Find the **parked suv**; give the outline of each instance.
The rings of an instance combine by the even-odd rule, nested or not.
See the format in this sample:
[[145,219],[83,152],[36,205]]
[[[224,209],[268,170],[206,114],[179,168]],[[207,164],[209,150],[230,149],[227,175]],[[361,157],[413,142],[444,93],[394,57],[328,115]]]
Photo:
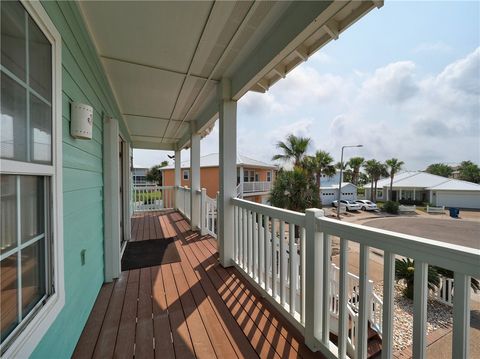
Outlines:
[[[361,209],[361,205],[353,201],[342,200],[340,201],[341,205],[341,206],[345,206],[348,211],[359,210]],[[338,201],[339,200],[336,200],[332,202],[333,207],[337,207]]]
[[363,211],[374,211],[379,209],[375,203],[368,200],[357,200],[356,203],[358,203]]

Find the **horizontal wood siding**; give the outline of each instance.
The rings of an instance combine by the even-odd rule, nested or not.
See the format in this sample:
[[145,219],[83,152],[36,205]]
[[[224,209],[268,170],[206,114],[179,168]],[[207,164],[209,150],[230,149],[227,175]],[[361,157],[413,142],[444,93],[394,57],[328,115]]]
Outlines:
[[[32,357],[37,358],[66,358],[71,356],[104,280],[103,231],[103,116],[109,116],[120,119],[120,113],[114,97],[76,4],[69,2],[43,2],[42,4],[62,37],[62,107],[63,161],[64,213],[64,247],[66,302],[60,315],[35,350]],[[77,140],[70,136],[70,101],[77,101],[92,105],[94,110],[93,140]],[[130,139],[124,123],[120,120],[120,130],[126,139]],[[86,250],[85,266],[81,264],[80,252]]]

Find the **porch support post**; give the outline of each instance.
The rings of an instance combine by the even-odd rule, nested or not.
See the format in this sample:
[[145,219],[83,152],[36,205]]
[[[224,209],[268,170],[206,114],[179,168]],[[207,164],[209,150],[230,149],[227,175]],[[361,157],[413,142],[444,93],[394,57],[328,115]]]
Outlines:
[[191,227],[195,230],[200,228],[200,194],[196,192],[201,190],[200,185],[200,135],[192,131],[191,138],[190,156],[191,170],[191,189],[190,193],[191,199],[191,204],[190,208],[191,212],[190,216],[191,220]]
[[218,247],[220,262],[222,266],[227,267],[233,265],[234,243],[234,207],[231,202],[236,196],[236,139],[237,102],[232,100],[231,91],[231,80],[223,78],[218,87],[219,115],[219,156],[220,178],[220,193],[218,201],[219,206],[218,211]]
[[413,192],[413,199],[415,202],[416,198],[416,190],[414,187]]
[[180,199],[179,188],[181,185],[181,151],[176,149],[175,154],[175,162],[174,181],[175,201],[175,207],[178,211],[180,204]]
[[240,172],[240,184],[239,182],[240,188],[240,198],[243,198],[244,179],[244,167],[242,166],[241,165],[239,170]]

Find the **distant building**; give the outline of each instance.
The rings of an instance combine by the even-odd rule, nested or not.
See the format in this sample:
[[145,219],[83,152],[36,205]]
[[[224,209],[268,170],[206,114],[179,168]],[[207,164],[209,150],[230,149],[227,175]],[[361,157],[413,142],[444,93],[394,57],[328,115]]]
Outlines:
[[[377,200],[385,201],[386,200],[410,200],[426,202],[430,203],[435,206],[440,206],[466,208],[471,208],[476,209],[480,208],[480,185],[470,182],[440,176],[418,171],[408,171],[399,173],[394,178],[392,190],[390,194],[390,178],[381,179],[377,183]],[[365,197],[370,198],[371,184],[365,184]]]
[[[338,170],[335,175],[330,177],[322,175],[320,183],[320,196],[322,205],[331,205],[334,200],[338,200],[339,189],[340,171]],[[354,184],[347,182],[342,181],[341,188],[342,194],[341,199],[346,200],[357,201],[357,188]]]
[[141,185],[154,184],[150,182],[147,182],[146,177],[147,171],[148,173],[149,168],[133,168],[132,174],[133,184],[139,186],[137,185]]
[[[259,203],[268,203],[270,196],[270,190],[276,176],[277,166],[257,160],[241,155],[237,155],[237,196]],[[215,198],[219,189],[219,153],[214,153],[200,157],[200,177],[201,187],[206,189],[208,197]],[[190,160],[181,162],[181,185],[190,187]],[[165,186],[174,186],[174,165],[170,165],[163,168],[162,172]]]

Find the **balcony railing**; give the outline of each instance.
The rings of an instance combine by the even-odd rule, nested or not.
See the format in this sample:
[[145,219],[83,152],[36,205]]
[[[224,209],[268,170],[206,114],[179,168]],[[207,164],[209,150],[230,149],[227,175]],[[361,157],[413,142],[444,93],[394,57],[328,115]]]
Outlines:
[[271,183],[273,182],[262,181],[258,181],[256,182],[244,182],[243,185],[243,194],[250,193],[260,193],[269,192],[271,188]]
[[132,200],[134,212],[138,212],[153,211],[165,209],[174,208],[175,203],[174,192],[174,187],[172,186],[141,185],[139,186],[134,186],[133,191],[133,200]]
[[[235,198],[232,202],[234,206],[234,264],[240,271],[294,325],[304,334],[307,345],[313,350],[319,350],[328,358],[349,356],[359,358],[367,358],[368,325],[381,332],[384,357],[392,357],[393,351],[394,282],[395,256],[415,259],[413,343],[413,358],[425,358],[426,342],[426,307],[429,293],[427,284],[428,264],[438,266],[454,271],[455,293],[453,300],[453,358],[468,358],[470,277],[480,277],[480,250],[445,243],[423,238],[347,223],[324,217],[322,210],[309,210],[304,214],[275,208]],[[370,246],[384,251],[383,302],[372,294],[371,285],[368,279]],[[357,291],[352,295],[351,275],[347,271],[349,241],[357,243],[360,248],[359,257],[360,261]],[[332,237],[340,238],[340,264],[337,275],[331,264]],[[330,340],[330,332],[336,332],[339,341],[336,345]],[[338,315],[337,329],[332,324],[332,311]],[[332,287],[332,279],[335,275],[338,287],[338,291]]]

